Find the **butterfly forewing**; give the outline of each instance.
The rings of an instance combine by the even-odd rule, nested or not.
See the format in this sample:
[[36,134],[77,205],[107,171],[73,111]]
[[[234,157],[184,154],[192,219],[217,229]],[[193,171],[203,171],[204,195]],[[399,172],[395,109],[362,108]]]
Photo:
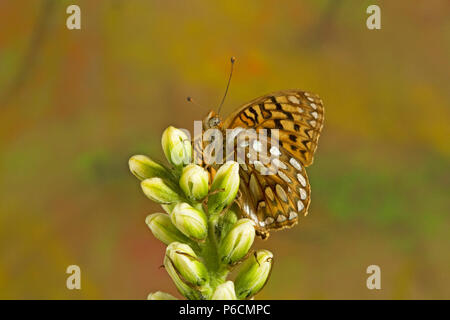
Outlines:
[[287,90],[266,95],[258,98],[244,105],[229,116],[224,122],[223,128],[234,128],[239,127],[261,129],[280,129],[280,145],[290,152],[305,166],[309,166],[313,161],[313,157],[323,125],[324,117],[324,110],[321,99],[317,95],[310,93],[297,90]]

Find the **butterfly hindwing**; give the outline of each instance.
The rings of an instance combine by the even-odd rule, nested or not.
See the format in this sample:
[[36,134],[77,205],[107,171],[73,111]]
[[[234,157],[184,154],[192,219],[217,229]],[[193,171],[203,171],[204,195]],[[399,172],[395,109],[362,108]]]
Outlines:
[[[241,180],[240,186],[241,196],[237,199],[244,216],[252,219],[255,223],[255,228],[258,234],[263,238],[267,237],[271,229],[275,230],[293,226],[297,223],[299,215],[306,215],[310,201],[310,187],[305,169],[295,157],[283,148],[272,146],[268,142],[268,148],[270,151],[266,159],[262,159],[252,162],[241,164],[240,176]],[[251,149],[253,144],[251,140],[247,148]]]

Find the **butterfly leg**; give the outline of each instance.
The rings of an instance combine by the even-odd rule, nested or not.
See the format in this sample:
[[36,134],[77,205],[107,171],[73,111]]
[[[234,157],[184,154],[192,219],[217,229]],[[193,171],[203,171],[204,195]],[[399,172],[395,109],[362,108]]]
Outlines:
[[204,212],[208,215],[209,215],[207,203],[207,202],[206,198],[202,203],[202,208]]
[[239,207],[239,204],[238,199],[239,199],[241,195],[240,190],[238,190],[238,194],[236,198],[228,205],[221,211],[219,215],[222,216],[230,209],[232,205],[236,203]]
[[239,208],[240,206],[240,204],[238,199],[240,199],[242,195],[241,190],[239,189],[236,197],[230,204],[221,211],[220,216],[221,216],[229,210],[233,204],[237,204]]
[[253,255],[258,265],[259,267],[260,265],[260,264],[257,257],[257,252],[255,251],[254,250]]
[[198,258],[191,255],[187,253],[179,251],[176,251],[177,254],[180,254],[188,257],[192,259],[200,262],[200,260]]
[[242,193],[240,189],[238,189],[237,195],[235,199],[234,200],[234,204],[235,202],[238,206],[240,205],[239,200],[240,199],[242,198]]
[[211,196],[220,192],[222,192],[225,190],[223,189],[219,189],[209,192],[202,202],[202,207],[206,213],[208,213],[207,206],[210,195]]
[[246,255],[239,260],[234,262],[229,265],[230,269],[231,269],[235,266],[242,262],[243,261],[247,260],[250,256],[251,255],[255,255],[256,258],[256,251],[252,250],[250,250]]

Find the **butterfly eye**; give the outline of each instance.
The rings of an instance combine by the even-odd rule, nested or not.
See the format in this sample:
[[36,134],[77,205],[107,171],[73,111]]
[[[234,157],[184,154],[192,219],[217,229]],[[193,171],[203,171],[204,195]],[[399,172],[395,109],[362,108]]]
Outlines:
[[209,125],[212,129],[212,127],[216,127],[220,122],[220,119],[218,117],[214,117],[210,119],[209,121]]

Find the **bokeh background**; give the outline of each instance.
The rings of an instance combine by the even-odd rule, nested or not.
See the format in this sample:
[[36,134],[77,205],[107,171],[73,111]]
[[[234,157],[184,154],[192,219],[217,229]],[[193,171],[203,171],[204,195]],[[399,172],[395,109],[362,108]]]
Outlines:
[[[223,114],[229,113],[240,104],[268,92],[296,87],[321,94],[326,108],[325,124],[314,165],[308,168],[313,197],[309,216],[293,229],[273,234],[267,242],[258,241],[255,247],[272,249],[276,259],[271,279],[257,299],[450,299],[450,203],[449,198],[450,176],[450,86],[450,3],[444,0],[408,1],[293,0],[280,2],[273,0],[236,1],[50,0],[17,1],[0,0],[0,299],[145,299],[149,292],[160,290],[175,293],[175,288],[161,265],[165,247],[153,237],[144,222],[146,215],[162,210],[143,195],[136,179],[129,173],[127,162],[132,154],[146,154],[163,161],[159,136],[169,124],[193,130],[193,121],[202,119],[209,109],[217,107],[227,82],[230,55],[238,57],[235,72]],[[374,263],[382,267],[382,291],[366,289],[366,267]],[[83,290],[66,290],[66,267],[72,264],[81,266]],[[381,7],[382,30],[369,31],[366,27],[366,6],[376,3]],[[66,7],[78,3],[82,14],[82,30],[66,29]],[[204,107],[197,107],[184,101],[188,94]]]

